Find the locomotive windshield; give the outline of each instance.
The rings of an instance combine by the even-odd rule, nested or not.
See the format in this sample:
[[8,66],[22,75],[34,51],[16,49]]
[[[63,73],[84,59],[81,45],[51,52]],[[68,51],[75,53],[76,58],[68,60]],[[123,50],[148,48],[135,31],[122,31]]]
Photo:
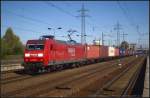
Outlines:
[[44,45],[42,44],[28,44],[26,48],[28,50],[43,50],[44,49]]

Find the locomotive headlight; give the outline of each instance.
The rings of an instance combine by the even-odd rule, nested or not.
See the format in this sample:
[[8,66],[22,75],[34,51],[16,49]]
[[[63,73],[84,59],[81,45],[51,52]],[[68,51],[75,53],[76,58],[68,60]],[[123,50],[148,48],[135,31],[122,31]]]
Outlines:
[[39,57],[43,57],[43,53],[39,53],[38,56]]
[[25,53],[25,57],[29,57],[31,55],[29,53]]

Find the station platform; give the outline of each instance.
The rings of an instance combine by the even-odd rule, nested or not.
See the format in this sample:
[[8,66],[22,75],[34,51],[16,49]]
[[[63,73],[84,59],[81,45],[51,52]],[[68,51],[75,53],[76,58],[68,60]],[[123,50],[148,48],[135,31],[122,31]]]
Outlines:
[[149,94],[149,55],[147,58],[146,70],[145,75],[144,86],[143,93],[143,97],[148,97],[149,98],[150,97]]

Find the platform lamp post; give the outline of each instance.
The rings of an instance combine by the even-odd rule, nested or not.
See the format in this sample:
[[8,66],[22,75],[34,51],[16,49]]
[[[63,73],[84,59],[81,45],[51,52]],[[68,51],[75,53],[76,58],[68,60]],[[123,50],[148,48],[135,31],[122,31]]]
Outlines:
[[56,28],[48,28],[48,30],[53,30],[54,31],[54,35],[53,33],[55,39],[55,33],[56,29],[62,29],[61,27],[57,27],[59,28],[54,29]]

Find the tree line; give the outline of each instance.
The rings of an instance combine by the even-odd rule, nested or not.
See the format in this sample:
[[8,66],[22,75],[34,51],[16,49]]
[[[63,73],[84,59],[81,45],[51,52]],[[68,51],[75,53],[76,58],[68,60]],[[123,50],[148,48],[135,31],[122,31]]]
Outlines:
[[23,55],[24,47],[21,41],[20,42],[20,38],[16,35],[15,34],[10,26],[6,31],[3,37],[2,36],[0,41],[1,45],[1,58],[4,58],[10,55]]

